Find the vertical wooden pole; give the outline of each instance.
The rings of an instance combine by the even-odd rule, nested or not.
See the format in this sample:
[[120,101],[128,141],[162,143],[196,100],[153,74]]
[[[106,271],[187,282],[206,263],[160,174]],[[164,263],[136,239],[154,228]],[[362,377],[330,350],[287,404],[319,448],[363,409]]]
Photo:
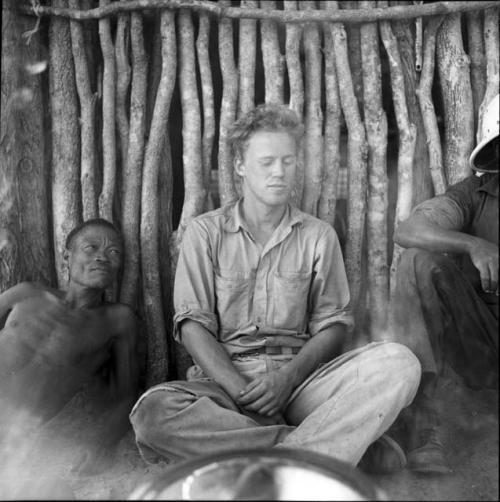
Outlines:
[[194,28],[191,16],[191,11],[187,9],[180,9],[178,18],[180,63],[179,77],[182,111],[183,163],[184,185],[184,201],[181,216],[176,235],[177,241],[181,242],[183,232],[190,221],[204,210],[207,188],[204,184],[204,175],[201,142],[201,124],[200,107],[197,88],[196,77],[194,34]]
[[[255,87],[256,46],[256,21],[253,19],[241,19],[239,22],[239,55],[238,59],[239,81],[238,117],[250,110],[254,107]],[[258,8],[258,0],[244,0],[240,3],[242,8]]]
[[[300,50],[302,34],[302,29],[300,25],[289,22],[286,26],[286,42],[285,53],[290,93],[289,106],[293,110],[302,118],[304,105],[304,86]],[[301,207],[304,187],[304,147],[303,141],[299,147],[297,162],[296,179],[295,187],[292,196],[292,201],[296,206]],[[284,0],[284,10],[297,10],[297,0]]]
[[[70,21],[71,38],[75,72],[75,78],[80,104],[80,135],[81,149],[80,174],[82,198],[82,205],[83,219],[85,220],[97,217],[98,211],[95,184],[95,169],[96,157],[95,134],[95,98],[92,93],[88,68],[88,63],[85,50],[85,42],[83,28],[80,21]],[[76,0],[69,0],[69,7],[78,9],[80,3]]]
[[[50,21],[49,34],[49,86],[51,101],[52,142],[52,209],[55,261],[58,283],[60,287],[68,281],[66,264],[63,258],[66,237],[73,228],[81,222],[81,196],[79,178],[79,164],[80,156],[77,139],[79,135],[77,97],[76,93],[74,68],[71,51],[71,40],[69,20],[53,16]],[[67,2],[63,0],[54,0],[53,7],[67,7]]]
[[423,64],[419,86],[416,92],[418,97],[426,135],[426,141],[428,146],[429,158],[429,166],[434,188],[434,193],[437,195],[442,193],[446,190],[447,184],[444,172],[442,157],[442,150],[440,137],[435,110],[432,98],[432,87],[434,75],[435,63],[435,55],[436,35],[437,31],[443,20],[443,17],[434,17],[427,22],[424,32],[424,43]]
[[[368,188],[367,211],[367,251],[368,291],[371,327],[371,340],[381,340],[386,327],[389,290],[387,250],[387,218],[388,196],[387,159],[387,118],[382,105],[382,77],[377,23],[366,23],[361,25],[360,32],[362,63],[364,116],[368,147]],[[374,7],[373,2],[369,1],[361,1],[358,6],[362,9],[369,9]]]
[[[261,43],[265,78],[265,103],[283,103],[284,89],[284,59],[281,54],[278,35],[278,26],[275,21],[266,19],[261,19]],[[273,0],[260,0],[260,7],[265,10],[276,9],[276,2]]]
[[163,137],[165,133],[176,74],[176,46],[174,13],[170,10],[163,10],[161,14],[160,26],[162,39],[162,69],[144,159],[141,199],[141,215],[140,232],[142,275],[143,295],[148,337],[148,358],[146,384],[151,386],[166,379],[169,373],[166,336],[163,304],[157,300],[162,297],[159,267],[160,268],[158,248],[159,226],[158,198],[153,196],[158,192],[158,181],[159,165],[163,148]]
[[[325,69],[324,73],[326,110],[325,115],[325,128],[323,146],[323,178],[318,209],[318,217],[333,226],[335,222],[339,172],[341,160],[340,145],[341,140],[340,136],[342,120],[340,98],[334,51],[333,40],[328,24],[323,25]],[[327,2],[323,1],[321,5],[324,10]]]
[[[99,197],[99,216],[113,222],[113,202],[115,190],[116,166],[115,112],[116,69],[113,43],[111,35],[110,18],[101,18],[99,21],[99,33],[104,63],[103,80],[103,99],[102,108],[103,128],[102,135],[103,157],[103,180],[101,193]],[[102,7],[109,4],[109,0],[99,0],[99,6]]]
[[[236,114],[238,93],[238,76],[234,60],[232,19],[223,18],[219,20],[219,57],[223,81],[222,97],[219,130],[218,173],[220,202],[222,206],[236,200],[238,197],[233,176],[234,170],[232,154],[228,145],[227,140],[228,130],[236,118]],[[229,0],[221,0],[219,3],[226,6],[230,6]]]
[[477,130],[479,112],[479,108],[485,93],[486,85],[486,61],[484,49],[483,26],[482,12],[476,11],[471,11],[466,14],[467,24],[468,46],[468,52],[470,60],[470,66],[472,93],[473,97],[474,114],[475,130]]
[[[410,214],[412,205],[412,191],[413,165],[416,137],[416,127],[410,120],[406,99],[405,84],[400,54],[396,38],[388,21],[381,21],[379,24],[381,39],[386,50],[389,61],[391,84],[394,108],[398,130],[399,143],[398,154],[398,188],[394,229],[396,229],[401,221],[407,219]],[[402,248],[395,244],[394,246],[390,272],[390,282],[391,294],[394,292],[395,278]],[[387,1],[379,1],[378,6],[387,7]]]
[[[367,146],[364,126],[362,122],[354,90],[349,63],[346,32],[342,23],[332,23],[330,28],[332,32],[335,56],[335,63],[339,86],[341,105],[348,132],[348,151],[347,158],[349,179],[348,184],[348,202],[347,215],[348,225],[345,255],[345,265],[350,287],[352,305],[356,310],[361,293],[362,283],[361,265],[366,209],[367,177]],[[338,9],[338,2],[332,1],[327,3],[327,8],[333,10]]]
[[469,58],[465,53],[463,47],[461,23],[461,13],[456,13],[446,17],[438,32],[437,41],[437,65],[443,101],[444,115],[444,164],[447,178],[450,184],[454,184],[470,174],[469,157],[474,145],[474,118],[469,66]]
[[212,73],[209,56],[210,19],[207,13],[200,14],[198,36],[196,44],[201,83],[203,114],[202,158],[203,168],[203,184],[206,189],[206,199],[205,209],[213,206],[209,188],[210,184],[212,164],[212,154],[215,132],[214,92],[212,78]]
[[[303,197],[301,206],[303,211],[316,216],[321,191],[323,164],[323,147],[322,128],[323,116],[321,106],[321,99],[322,65],[320,47],[319,29],[316,23],[307,23],[304,28],[303,36],[305,57],[305,129],[304,162],[305,168]],[[312,8],[311,3],[307,1],[302,1],[298,4],[304,11]]]
[[130,93],[130,122],[127,143],[127,157],[122,165],[123,191],[123,197],[121,202],[122,228],[125,246],[125,256],[120,295],[120,301],[135,307],[139,288],[140,260],[140,244],[139,239],[141,204],[141,187],[145,140],[147,76],[147,60],[144,45],[142,18],[141,13],[133,12],[130,18],[130,33],[132,56],[132,81]]

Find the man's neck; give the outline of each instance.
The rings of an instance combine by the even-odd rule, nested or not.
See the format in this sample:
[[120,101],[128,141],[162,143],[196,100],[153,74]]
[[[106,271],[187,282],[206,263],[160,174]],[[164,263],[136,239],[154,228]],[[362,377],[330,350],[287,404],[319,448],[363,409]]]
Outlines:
[[70,282],[69,288],[63,298],[65,303],[72,308],[90,308],[97,307],[103,304],[104,291],[100,289],[88,288]]

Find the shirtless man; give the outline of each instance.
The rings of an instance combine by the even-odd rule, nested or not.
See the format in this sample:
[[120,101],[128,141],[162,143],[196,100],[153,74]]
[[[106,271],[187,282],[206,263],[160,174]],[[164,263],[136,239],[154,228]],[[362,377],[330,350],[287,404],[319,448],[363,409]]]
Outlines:
[[104,292],[114,281],[122,264],[122,239],[115,227],[106,220],[96,219],[83,223],[68,235],[64,257],[68,264],[69,280],[66,290],[58,290],[26,282],[21,283],[0,294],[0,353],[0,451],[4,454],[19,454],[20,445],[34,439],[41,426],[57,415],[71,399],[85,384],[99,382],[96,405],[99,409],[98,422],[94,430],[99,431],[99,438],[94,439],[95,446],[88,446],[82,462],[82,471],[88,473],[102,469],[104,459],[109,460],[109,452],[128,428],[128,414],[136,397],[138,374],[136,363],[136,316],[127,305],[105,303]]

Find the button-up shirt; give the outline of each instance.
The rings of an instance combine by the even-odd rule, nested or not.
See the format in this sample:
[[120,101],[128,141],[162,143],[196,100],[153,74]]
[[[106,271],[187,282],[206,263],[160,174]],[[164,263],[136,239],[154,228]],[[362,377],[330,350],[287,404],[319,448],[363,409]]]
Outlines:
[[[498,196],[499,192],[499,174],[485,174],[480,177],[473,175],[449,187],[445,193],[423,202],[414,209],[413,214],[422,214],[427,219],[441,228],[463,232],[481,238],[498,246],[499,228],[498,230],[499,214]],[[493,293],[486,293],[481,289],[479,273],[468,256],[463,255],[460,263],[464,272],[485,302],[491,306],[495,306],[492,310],[498,318],[498,297]]]
[[253,238],[242,216],[241,201],[198,216],[188,226],[184,234],[177,267],[174,289],[174,336],[179,342],[179,323],[188,318],[199,323],[221,343],[231,355],[266,345],[277,346],[300,347],[312,336],[336,323],[342,323],[352,330],[353,320],[349,305],[350,295],[340,245],[335,230],[328,224],[289,205],[282,219],[264,248],[260,247]]

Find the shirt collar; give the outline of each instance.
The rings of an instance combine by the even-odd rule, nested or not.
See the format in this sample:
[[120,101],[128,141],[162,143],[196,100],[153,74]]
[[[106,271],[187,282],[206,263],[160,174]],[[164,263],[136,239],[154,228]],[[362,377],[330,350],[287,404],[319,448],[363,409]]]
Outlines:
[[[483,191],[493,196],[498,198],[499,192],[499,174],[489,175],[483,175],[484,179],[484,183],[475,190],[479,191]],[[485,177],[488,176],[488,179]]]
[[[241,228],[248,230],[246,223],[242,215],[242,197],[235,203],[227,206],[225,212],[226,218],[224,226],[226,231],[235,233]],[[296,224],[303,222],[303,213],[290,204],[288,204],[283,219],[280,223],[281,227],[286,228],[291,227]]]

